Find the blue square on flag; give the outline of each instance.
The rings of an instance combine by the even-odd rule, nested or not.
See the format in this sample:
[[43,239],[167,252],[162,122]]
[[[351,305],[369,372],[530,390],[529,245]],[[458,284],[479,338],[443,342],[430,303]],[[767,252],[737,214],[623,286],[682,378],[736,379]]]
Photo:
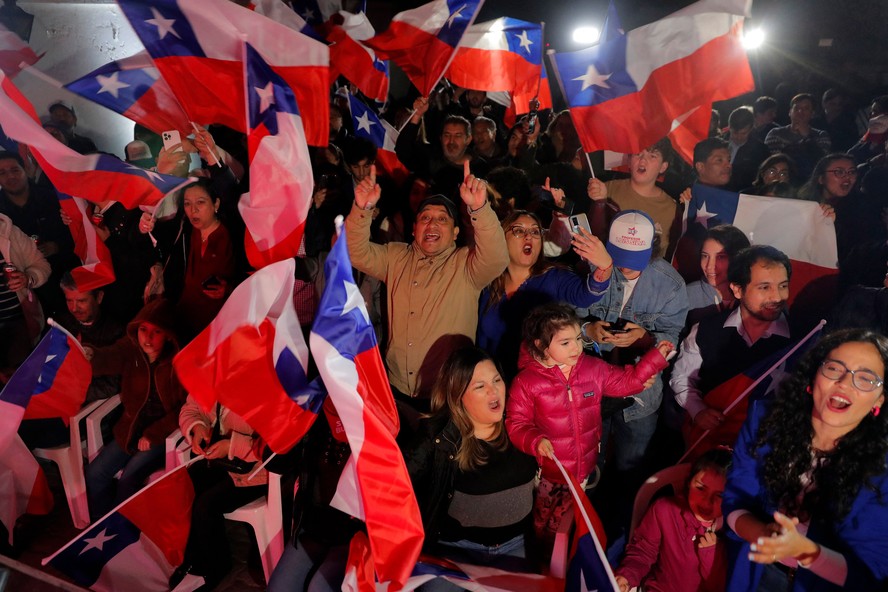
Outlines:
[[556,55],[555,57],[569,101],[572,106],[590,106],[636,92],[638,88],[626,69],[626,57],[627,41],[625,35],[608,42],[577,52]]

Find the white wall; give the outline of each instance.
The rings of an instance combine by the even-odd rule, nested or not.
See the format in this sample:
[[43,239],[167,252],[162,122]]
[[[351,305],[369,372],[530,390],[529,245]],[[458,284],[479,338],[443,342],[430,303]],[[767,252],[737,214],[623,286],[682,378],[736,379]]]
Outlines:
[[[111,61],[132,55],[142,49],[142,45],[116,5],[112,3],[73,0],[57,2],[19,1],[18,6],[35,17],[30,42],[31,47],[39,54],[46,51],[44,56],[34,67],[60,83],[68,83]],[[132,139],[133,123],[116,113],[38,78],[26,71],[18,75],[14,82],[31,101],[39,115],[46,115],[48,104],[60,98],[74,105],[78,120],[77,131],[95,141],[99,149],[123,157],[124,146]]]

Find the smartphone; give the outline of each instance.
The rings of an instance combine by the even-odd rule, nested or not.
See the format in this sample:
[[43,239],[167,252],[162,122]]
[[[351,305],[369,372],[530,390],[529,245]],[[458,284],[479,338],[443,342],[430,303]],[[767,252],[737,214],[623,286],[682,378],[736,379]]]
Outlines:
[[220,286],[221,282],[219,278],[215,275],[211,275],[202,282],[201,284],[204,289],[214,289]]
[[[172,148],[182,143],[180,131],[176,130],[169,130],[162,133],[164,148],[168,151],[172,150]],[[179,146],[177,151],[183,151],[181,146]]]
[[582,228],[586,230],[590,234],[592,234],[591,228],[586,214],[584,212],[579,214],[569,216],[569,223],[572,230],[575,234],[579,233],[579,229]]
[[611,325],[604,330],[612,334],[625,334],[630,330],[626,327],[627,319],[619,318],[610,324]]
[[527,133],[532,135],[535,131],[538,120],[538,112],[535,108],[534,110],[530,111],[528,115],[528,128]]

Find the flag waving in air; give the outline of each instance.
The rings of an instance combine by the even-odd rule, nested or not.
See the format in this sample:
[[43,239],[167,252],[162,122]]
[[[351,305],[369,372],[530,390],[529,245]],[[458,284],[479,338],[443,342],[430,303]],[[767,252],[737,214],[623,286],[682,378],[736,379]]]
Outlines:
[[349,103],[355,137],[369,139],[377,148],[377,163],[385,173],[400,185],[409,177],[409,171],[398,158],[395,152],[395,144],[399,133],[387,122],[381,119],[366,105],[356,97],[350,94]]
[[394,438],[398,430],[398,420],[393,397],[362,295],[354,281],[346,244],[345,231],[343,227],[325,264],[326,284],[310,339],[311,350],[326,388],[345,430],[351,452],[331,505],[365,522],[377,579],[399,589],[406,583],[420,552],[423,540],[422,521],[406,466]]
[[239,415],[263,437],[274,452],[286,452],[308,431],[322,406],[324,395],[311,390],[306,379],[308,352],[294,306],[295,260],[287,259],[261,268],[235,289],[211,324],[176,355],[174,364],[179,380],[201,406],[209,410],[217,401]]
[[272,263],[296,256],[303,236],[304,227],[313,191],[313,177],[300,114],[293,91],[266,63],[255,49],[248,42],[245,46],[245,72],[248,125],[248,154],[250,170],[250,192],[243,195],[237,206],[246,225],[245,248],[251,265],[258,269]]
[[64,86],[68,90],[106,107],[159,134],[169,130],[187,130],[192,128],[188,118],[166,82],[160,75],[148,54],[143,51],[129,57],[111,62]]
[[605,149],[626,153],[635,153],[666,136],[673,127],[675,121],[695,107],[730,98],[754,89],[754,82],[741,39],[743,20],[750,12],[751,0],[701,0],[662,19],[578,52],[554,54],[558,76],[571,110],[571,115],[586,152]]
[[105,154],[82,155],[62,144],[41,126],[33,107],[9,79],[0,72],[0,126],[9,138],[28,145],[32,154],[57,190],[96,202],[112,199],[119,201],[127,208],[133,208],[141,204],[154,205],[166,195],[186,184],[189,180],[145,170]]
[[417,8],[397,13],[386,31],[363,43],[376,51],[378,57],[394,61],[404,72],[422,96],[428,96],[447,69],[467,29],[473,24],[478,12],[483,4],[483,0],[434,0]]
[[0,24],[0,71],[13,78],[21,69],[21,63],[32,65],[37,62],[39,58],[29,45],[20,38],[16,34]]
[[383,103],[387,100],[390,78],[388,61],[378,59],[373,50],[366,46],[361,42],[374,36],[375,31],[364,13],[353,14],[341,10],[337,19],[342,20],[341,24],[329,23],[326,39],[331,42],[330,53],[331,64],[330,77],[331,83],[341,74],[351,82],[365,95],[371,99]]
[[67,226],[74,240],[74,249],[83,264],[70,272],[79,291],[84,292],[107,285],[115,281],[115,276],[110,252],[105,244],[97,234],[95,228],[87,216],[85,200],[57,192],[61,208],[72,222]]
[[201,124],[220,123],[240,131],[246,131],[243,114],[244,96],[242,36],[259,51],[270,65],[292,88],[304,117],[307,141],[312,145],[327,146],[329,133],[328,78],[329,51],[325,45],[290,28],[287,21],[282,24],[229,0],[118,0],[119,5],[157,67],[190,118]]
[[488,91],[506,91],[514,93],[537,95],[540,82],[543,49],[542,25],[504,17],[495,20],[474,25],[467,30],[446,75],[452,83],[463,88]]

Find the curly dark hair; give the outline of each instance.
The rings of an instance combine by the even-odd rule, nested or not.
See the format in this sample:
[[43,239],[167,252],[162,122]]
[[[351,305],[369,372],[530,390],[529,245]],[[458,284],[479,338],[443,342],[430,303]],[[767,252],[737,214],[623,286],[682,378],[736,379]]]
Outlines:
[[[780,385],[772,410],[761,424],[753,452],[757,456],[764,447],[770,447],[769,451],[763,453],[763,474],[765,487],[771,502],[789,514],[808,518],[813,515],[834,516],[838,521],[846,516],[862,487],[866,487],[880,494],[873,482],[875,477],[885,474],[888,451],[888,413],[879,415],[867,414],[856,427],[837,441],[834,449],[824,453],[814,451],[812,445],[814,434],[812,422],[813,398],[807,391],[812,384],[821,364],[828,354],[843,344],[851,342],[872,344],[877,350],[884,365],[888,369],[888,338],[876,332],[864,329],[847,329],[834,332],[821,339],[800,361],[791,376]],[[801,478],[812,469],[811,481],[815,487],[806,491]],[[817,456],[824,462],[813,462]]]

